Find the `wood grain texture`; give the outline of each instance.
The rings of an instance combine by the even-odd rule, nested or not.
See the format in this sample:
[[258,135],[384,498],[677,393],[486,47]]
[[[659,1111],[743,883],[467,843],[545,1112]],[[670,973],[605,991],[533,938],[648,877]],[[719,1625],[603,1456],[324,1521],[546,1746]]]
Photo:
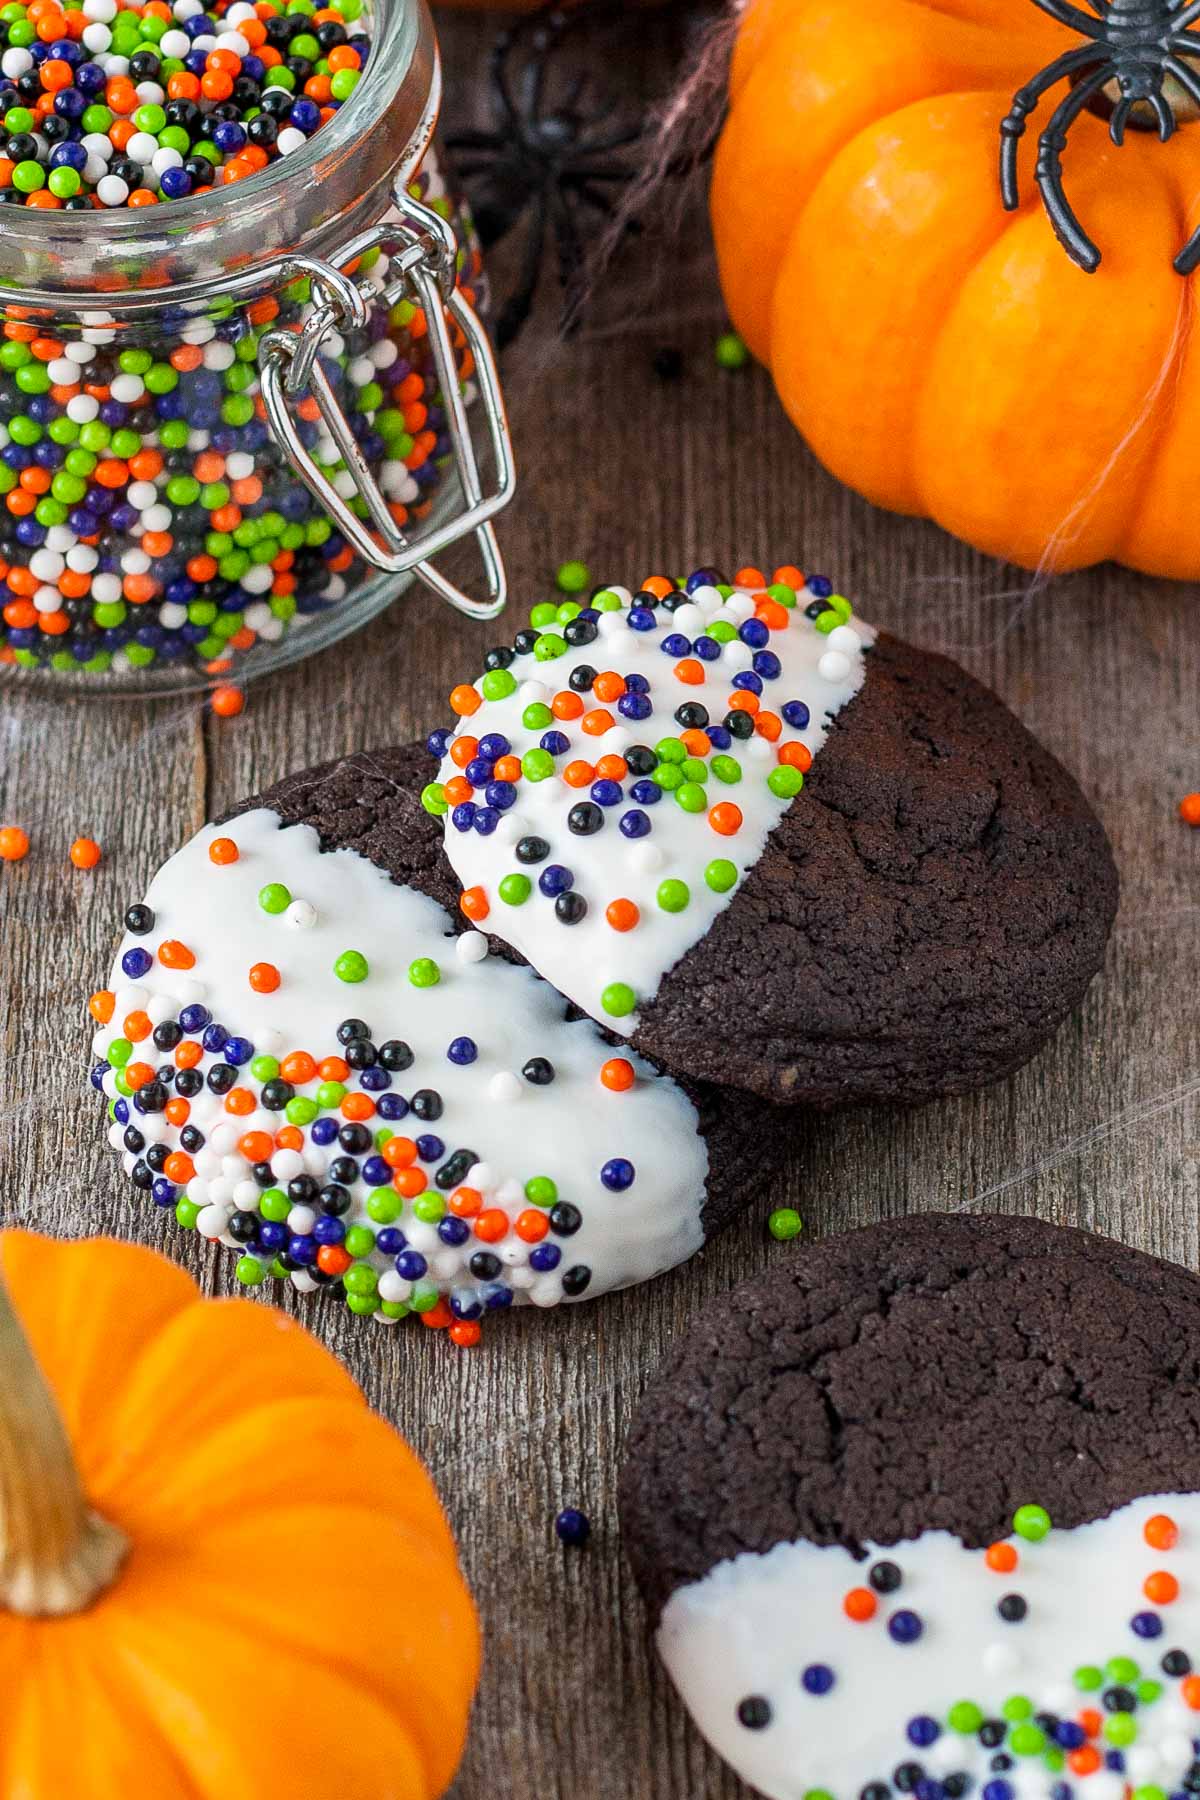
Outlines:
[[[1200,886],[1200,837],[1176,821],[1177,798],[1200,783],[1200,609],[1195,594],[1108,568],[1041,588],[918,523],[880,515],[829,480],[790,431],[761,372],[722,373],[711,352],[723,319],[699,219],[688,235],[665,249],[645,238],[622,257],[586,330],[566,345],[555,338],[553,295],[505,368],[520,465],[521,495],[502,532],[518,605],[543,597],[561,557],[583,555],[599,577],[622,579],[703,561],[788,560],[831,573],[868,618],[956,657],[998,690],[1081,780],[1112,834],[1125,892],[1105,976],[1047,1053],[1000,1090],[921,1111],[793,1121],[789,1174],[691,1265],[645,1289],[554,1315],[524,1314],[493,1329],[481,1351],[464,1355],[416,1328],[385,1333],[330,1303],[301,1311],[432,1465],[455,1525],[488,1634],[485,1675],[455,1800],[733,1800],[745,1792],[689,1727],[654,1663],[616,1537],[613,1482],[625,1428],[648,1371],[703,1298],[803,1247],[773,1245],[763,1227],[772,1204],[796,1203],[812,1237],[904,1211],[993,1206],[1092,1227],[1196,1268],[1200,1262]],[[82,1000],[106,973],[122,908],[203,818],[304,763],[408,736],[441,719],[445,691],[493,637],[414,593],[357,638],[255,691],[241,719],[207,721],[192,702],[78,704],[0,694],[0,821],[24,823],[35,842],[24,864],[0,867],[0,1194],[5,1218],[56,1232],[137,1235],[182,1256],[210,1290],[228,1291],[231,1261],[187,1242],[131,1197],[103,1146],[97,1108],[82,1092],[87,1050]],[[451,107],[470,112],[494,19],[460,16],[443,23]],[[671,22],[646,16],[635,79],[653,85],[677,50]],[[564,1554],[553,1540],[552,1517],[567,1502],[590,1512],[596,1532],[586,1553]],[[66,847],[83,830],[104,844],[105,860],[92,876],[69,868]],[[653,352],[668,344],[684,352],[683,378],[667,385],[651,373]]]

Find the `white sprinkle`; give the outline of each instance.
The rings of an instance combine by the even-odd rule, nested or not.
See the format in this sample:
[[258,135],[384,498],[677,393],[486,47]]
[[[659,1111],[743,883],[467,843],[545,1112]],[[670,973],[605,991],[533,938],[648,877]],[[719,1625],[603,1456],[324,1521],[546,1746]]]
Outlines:
[[489,1098],[499,1102],[512,1102],[522,1097],[523,1083],[513,1072],[505,1070],[494,1075],[488,1085]]
[[850,672],[851,664],[849,657],[839,650],[829,650],[822,655],[818,663],[818,672],[823,678],[832,683],[843,681]]
[[317,924],[317,910],[311,902],[304,899],[292,900],[284,914],[284,923],[297,930],[309,930]]
[[455,946],[457,956],[460,962],[468,965],[480,963],[486,959],[489,953],[488,937],[478,931],[470,930],[458,936]]

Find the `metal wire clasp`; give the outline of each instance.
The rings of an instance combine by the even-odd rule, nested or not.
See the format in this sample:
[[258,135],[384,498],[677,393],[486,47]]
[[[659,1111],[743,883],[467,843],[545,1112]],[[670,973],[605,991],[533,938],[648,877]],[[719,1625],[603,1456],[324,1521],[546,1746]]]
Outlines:
[[[509,501],[516,486],[511,441],[492,350],[478,317],[455,285],[457,243],[451,224],[401,190],[393,195],[398,216],[361,234],[345,247],[341,267],[301,254],[286,260],[283,279],[309,278],[315,303],[299,334],[282,329],[268,333],[260,343],[261,390],[270,426],[291,466],[354,550],[376,569],[395,574],[412,571],[441,598],[471,618],[493,618],[503,608],[507,595],[506,574],[491,520]],[[411,537],[397,526],[318,357],[329,334],[363,327],[373,306],[392,306],[409,296],[423,309],[450,431],[454,462],[463,491],[464,506],[434,528]],[[305,448],[291,413],[291,401],[309,391],[367,509],[369,524],[355,514]],[[448,319],[458,326],[472,355],[492,453],[494,484],[485,495],[460,387]],[[474,599],[434,568],[431,558],[472,532],[476,536],[488,585],[486,600]],[[390,280],[380,293],[346,273],[373,247],[388,254]]]

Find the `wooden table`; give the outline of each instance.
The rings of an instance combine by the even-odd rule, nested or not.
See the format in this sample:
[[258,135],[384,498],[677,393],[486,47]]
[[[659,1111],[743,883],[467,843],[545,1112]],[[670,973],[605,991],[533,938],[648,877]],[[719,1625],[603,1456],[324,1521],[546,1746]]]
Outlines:
[[[704,1748],[659,1674],[617,1540],[613,1485],[624,1431],[648,1370],[702,1301],[749,1273],[805,1251],[768,1240],[766,1214],[785,1200],[802,1210],[809,1239],[861,1222],[923,1209],[1004,1208],[1098,1229],[1196,1268],[1200,1263],[1200,838],[1176,819],[1177,798],[1200,783],[1200,614],[1195,593],[1108,568],[1045,586],[972,554],[927,525],[877,514],[827,478],[788,428],[762,372],[718,370],[711,350],[723,317],[701,230],[692,228],[689,252],[645,239],[624,257],[589,328],[566,346],[555,339],[553,297],[505,367],[521,473],[520,499],[502,529],[518,612],[547,593],[558,560],[580,554],[600,578],[625,579],[665,567],[789,560],[833,574],[868,618],[956,656],[1002,695],[1080,778],[1112,834],[1125,889],[1105,975],[1047,1052],[1006,1086],[920,1111],[783,1120],[793,1137],[788,1178],[759,1194],[742,1223],[685,1268],[647,1288],[555,1314],[527,1313],[503,1322],[469,1355],[412,1328],[383,1333],[332,1304],[301,1309],[433,1467],[451,1514],[487,1631],[485,1670],[458,1800],[727,1800],[744,1791]],[[242,718],[221,723],[187,700],[80,705],[0,692],[0,821],[24,823],[34,844],[24,864],[0,867],[0,1193],[6,1218],[53,1232],[134,1234],[182,1256],[210,1290],[228,1291],[232,1261],[167,1227],[118,1177],[86,1078],[85,997],[106,975],[121,913],[159,863],[208,817],[298,765],[405,737],[442,720],[446,690],[496,637],[413,593],[360,636],[254,691]],[[478,69],[494,22],[463,16],[444,26],[452,97]],[[561,1551],[552,1518],[568,1502],[589,1511],[595,1536],[585,1553]],[[80,831],[103,843],[104,863],[90,876],[67,865],[66,847]],[[666,65],[672,27],[647,21],[643,81]],[[660,347],[683,350],[683,377],[666,384],[650,368]]]

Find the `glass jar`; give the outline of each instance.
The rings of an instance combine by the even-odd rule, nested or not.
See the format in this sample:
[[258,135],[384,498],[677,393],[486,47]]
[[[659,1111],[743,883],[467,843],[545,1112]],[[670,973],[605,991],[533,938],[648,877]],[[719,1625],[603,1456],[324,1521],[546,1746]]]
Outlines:
[[[471,299],[482,278],[477,242],[443,182],[433,139],[442,89],[434,30],[424,0],[375,0],[368,64],[353,94],[305,144],[245,180],[166,205],[87,211],[4,208],[0,238],[0,675],[99,691],[178,691],[238,680],[310,654],[367,621],[415,578],[471,617],[493,617],[505,603],[505,577],[491,521],[514,490],[511,450],[494,361]],[[481,594],[471,598],[432,564],[439,551],[473,533],[483,560]],[[486,450],[486,488],[470,426],[473,412]]]

